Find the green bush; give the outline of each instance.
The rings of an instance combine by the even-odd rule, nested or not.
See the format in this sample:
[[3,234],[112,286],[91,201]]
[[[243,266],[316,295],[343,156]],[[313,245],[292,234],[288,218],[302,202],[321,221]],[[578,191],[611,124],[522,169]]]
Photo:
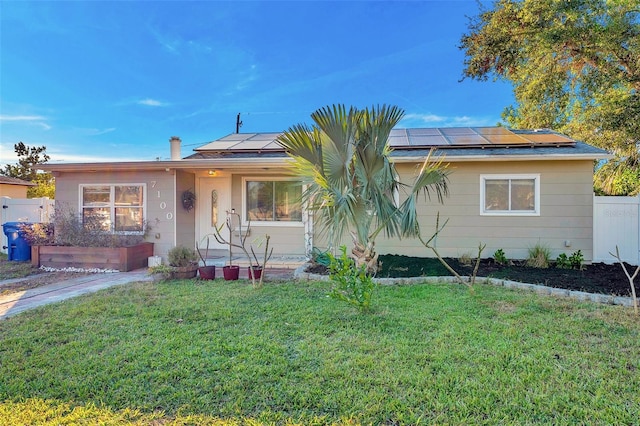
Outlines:
[[563,269],[576,269],[581,270],[583,267],[584,257],[580,250],[578,250],[569,256],[567,256],[564,252],[557,256],[556,263],[556,267]]
[[578,250],[572,254],[569,258],[569,262],[570,262],[572,268],[581,270],[583,266],[584,258],[583,253],[582,255],[581,250]]
[[557,257],[556,262],[556,268],[565,269],[570,269],[571,267],[571,262],[570,262],[568,257],[565,253],[562,253]]
[[366,273],[366,264],[357,269],[354,260],[346,254],[346,246],[340,246],[341,255],[338,259],[329,253],[330,263],[329,262],[330,280],[335,284],[328,295],[335,299],[344,301],[356,307],[361,311],[366,312],[371,310],[371,299],[376,286],[371,276]]
[[503,250],[504,249],[499,249],[494,252],[493,257],[493,258],[495,262],[501,265],[506,265],[508,262],[508,260]]

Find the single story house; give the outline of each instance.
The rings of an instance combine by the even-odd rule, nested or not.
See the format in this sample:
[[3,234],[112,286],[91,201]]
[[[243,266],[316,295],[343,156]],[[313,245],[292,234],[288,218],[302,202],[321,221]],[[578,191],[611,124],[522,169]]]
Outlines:
[[36,184],[21,179],[5,176],[0,176],[0,197],[7,197],[17,199],[23,199],[27,198],[27,191],[29,187],[36,186]]
[[[530,247],[540,243],[550,248],[553,256],[581,250],[587,262],[593,257],[593,180],[594,161],[610,158],[607,152],[549,130],[512,130],[501,127],[468,127],[464,128],[424,128],[394,129],[391,134],[392,158],[402,181],[411,183],[419,167],[434,147],[433,159],[443,156],[451,171],[449,178],[450,195],[440,205],[437,200],[421,199],[419,218],[423,235],[430,236],[435,230],[436,214],[449,222],[436,241],[442,255],[456,257],[476,254],[479,243],[486,244],[484,256],[490,256],[498,249],[503,249],[509,259],[526,259]],[[56,202],[68,204],[82,213],[100,213],[115,232],[137,232],[146,221],[152,228],[148,240],[155,243],[155,254],[165,257],[170,248],[177,245],[193,247],[214,232],[214,227],[226,218],[225,212],[234,209],[244,223],[251,221],[250,241],[269,233],[275,255],[309,255],[314,247],[325,247],[320,230],[314,227],[313,216],[300,202],[301,186],[287,168],[288,156],[277,142],[278,133],[235,133],[198,147],[192,155],[181,158],[179,137],[170,138],[171,161],[47,164],[41,167],[56,177]],[[432,255],[417,239],[387,239],[381,236],[376,241],[377,252],[422,256]],[[211,238],[211,248],[226,249]],[[189,203],[190,194],[195,195],[195,203]]]

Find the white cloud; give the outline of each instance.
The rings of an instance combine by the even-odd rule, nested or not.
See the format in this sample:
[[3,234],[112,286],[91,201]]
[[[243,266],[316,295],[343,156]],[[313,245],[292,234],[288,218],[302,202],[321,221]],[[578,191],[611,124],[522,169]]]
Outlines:
[[149,98],[147,98],[137,101],[137,104],[141,105],[157,107],[162,107],[170,105],[168,103],[153,99]]
[[40,121],[45,120],[45,117],[41,116],[29,115],[0,115],[0,121]]
[[47,131],[53,128],[45,122],[46,117],[38,115],[0,115],[0,122],[23,123],[30,125],[40,126],[43,130]]

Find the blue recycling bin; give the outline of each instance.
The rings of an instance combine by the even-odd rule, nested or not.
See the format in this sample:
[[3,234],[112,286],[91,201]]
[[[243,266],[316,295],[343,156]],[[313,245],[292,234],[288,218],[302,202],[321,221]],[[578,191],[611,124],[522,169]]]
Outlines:
[[3,226],[4,233],[7,237],[8,243],[7,247],[8,249],[8,260],[13,261],[31,261],[31,248],[25,237],[24,232],[20,230],[22,225],[30,225],[30,223],[24,222],[6,222]]

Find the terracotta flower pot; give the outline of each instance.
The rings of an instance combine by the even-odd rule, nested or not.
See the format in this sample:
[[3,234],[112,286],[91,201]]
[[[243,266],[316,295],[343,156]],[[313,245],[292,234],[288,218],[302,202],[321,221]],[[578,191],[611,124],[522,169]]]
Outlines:
[[204,266],[198,268],[200,279],[205,280],[211,280],[215,279],[216,266]]
[[223,267],[223,275],[225,280],[238,280],[239,278],[239,271],[240,269],[238,265],[228,265]]
[[249,266],[248,269],[248,278],[252,280],[252,276],[255,276],[255,279],[260,279],[262,275],[262,267],[260,266],[252,266],[254,267]]

